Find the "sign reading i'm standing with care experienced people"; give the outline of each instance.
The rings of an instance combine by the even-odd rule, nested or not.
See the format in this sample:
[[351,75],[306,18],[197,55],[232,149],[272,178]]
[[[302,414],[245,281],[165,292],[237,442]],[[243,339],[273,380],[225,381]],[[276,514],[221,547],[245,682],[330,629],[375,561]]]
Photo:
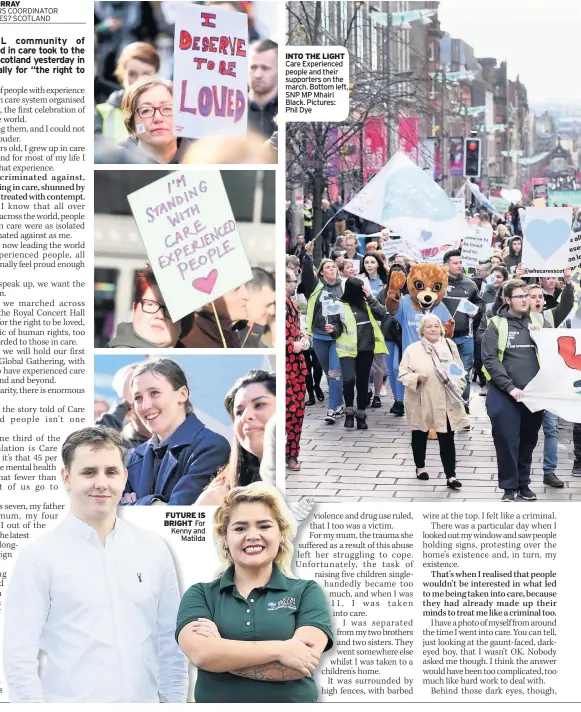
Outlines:
[[202,307],[252,279],[252,273],[219,170],[174,172],[127,196],[158,284],[173,322]]

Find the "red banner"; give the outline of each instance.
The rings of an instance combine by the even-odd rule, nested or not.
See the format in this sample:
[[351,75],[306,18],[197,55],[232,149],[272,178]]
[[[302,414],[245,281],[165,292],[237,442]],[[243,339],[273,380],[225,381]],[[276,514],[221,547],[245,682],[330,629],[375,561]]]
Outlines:
[[398,122],[398,131],[399,137],[398,148],[406,154],[414,163],[418,164],[418,160],[419,154],[418,150],[420,139],[420,119],[417,117],[399,117]]
[[387,161],[387,126],[385,117],[369,117],[365,123],[363,134],[363,182],[367,183],[369,179],[379,171]]

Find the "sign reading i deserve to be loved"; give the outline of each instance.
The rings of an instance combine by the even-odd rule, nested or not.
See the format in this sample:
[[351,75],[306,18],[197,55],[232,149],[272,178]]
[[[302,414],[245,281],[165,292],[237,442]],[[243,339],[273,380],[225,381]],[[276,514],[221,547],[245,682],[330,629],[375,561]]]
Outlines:
[[172,321],[176,321],[252,279],[251,267],[244,249],[219,170],[204,170],[172,173],[129,195],[128,200],[142,238],[147,254]]
[[175,27],[174,48],[174,132],[176,136],[195,138],[223,135],[245,135],[247,130],[248,100],[247,96],[248,70],[248,19],[245,13],[198,5],[183,3],[178,9]]

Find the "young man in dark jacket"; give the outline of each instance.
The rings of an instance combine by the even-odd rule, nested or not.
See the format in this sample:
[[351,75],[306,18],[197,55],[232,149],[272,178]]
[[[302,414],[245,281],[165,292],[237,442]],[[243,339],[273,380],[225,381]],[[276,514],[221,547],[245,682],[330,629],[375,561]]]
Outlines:
[[[556,328],[567,318],[574,304],[574,289],[572,283],[572,274],[571,269],[566,269],[565,274],[566,285],[560,302],[547,302],[543,289],[540,285],[534,284],[529,286],[529,290],[531,311],[538,313],[544,313],[545,319],[551,323]],[[558,416],[545,410],[542,424],[544,439],[543,462],[543,484],[558,488],[564,488],[564,483],[554,474],[558,463]]]
[[516,501],[517,497],[526,500],[536,500],[536,494],[529,489],[532,457],[545,411],[533,413],[522,403],[523,390],[539,371],[539,366],[536,345],[530,334],[531,328],[551,328],[555,325],[545,315],[531,312],[528,286],[523,280],[509,280],[504,287],[504,304],[499,310],[497,316],[489,320],[482,342],[482,360],[490,378],[486,404],[492,427],[492,433],[497,456],[499,487],[505,491],[501,501]]
[[[466,385],[463,395],[464,400],[469,404],[470,392],[470,374],[473,364],[474,348],[473,317],[465,312],[463,302],[470,302],[478,308],[478,313],[483,313],[483,303],[475,282],[464,275],[462,268],[462,259],[460,250],[455,249],[447,252],[444,256],[444,263],[448,268],[448,287],[443,302],[448,309],[455,322],[453,340],[456,344],[466,372]],[[466,412],[469,412],[469,408],[466,404]]]

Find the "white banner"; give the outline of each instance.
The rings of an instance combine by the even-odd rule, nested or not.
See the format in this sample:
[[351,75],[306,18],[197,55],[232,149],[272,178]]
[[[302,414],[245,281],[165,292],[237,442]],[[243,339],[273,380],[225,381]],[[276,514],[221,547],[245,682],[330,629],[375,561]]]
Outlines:
[[540,363],[540,371],[524,390],[525,395],[523,403],[533,412],[545,409],[567,421],[581,423],[581,329],[543,329],[530,332],[537,345]]
[[468,232],[462,243],[462,263],[463,267],[477,268],[480,260],[489,258],[492,250],[492,237],[493,231],[491,225],[483,227],[467,226]]
[[220,135],[245,135],[247,128],[247,94],[248,78],[247,59],[248,39],[247,14],[211,7],[183,3],[179,8],[175,28],[174,51],[174,132],[176,136],[195,138]]
[[465,221],[463,216],[458,213],[456,206],[441,188],[403,153],[399,150],[355,197],[344,206],[345,210],[359,216],[390,228],[404,239],[424,249],[450,243],[462,239],[465,234]]
[[526,209],[523,227],[522,265],[531,276],[549,276],[561,273],[565,267],[569,265],[572,212],[572,208],[562,207],[533,207]]

